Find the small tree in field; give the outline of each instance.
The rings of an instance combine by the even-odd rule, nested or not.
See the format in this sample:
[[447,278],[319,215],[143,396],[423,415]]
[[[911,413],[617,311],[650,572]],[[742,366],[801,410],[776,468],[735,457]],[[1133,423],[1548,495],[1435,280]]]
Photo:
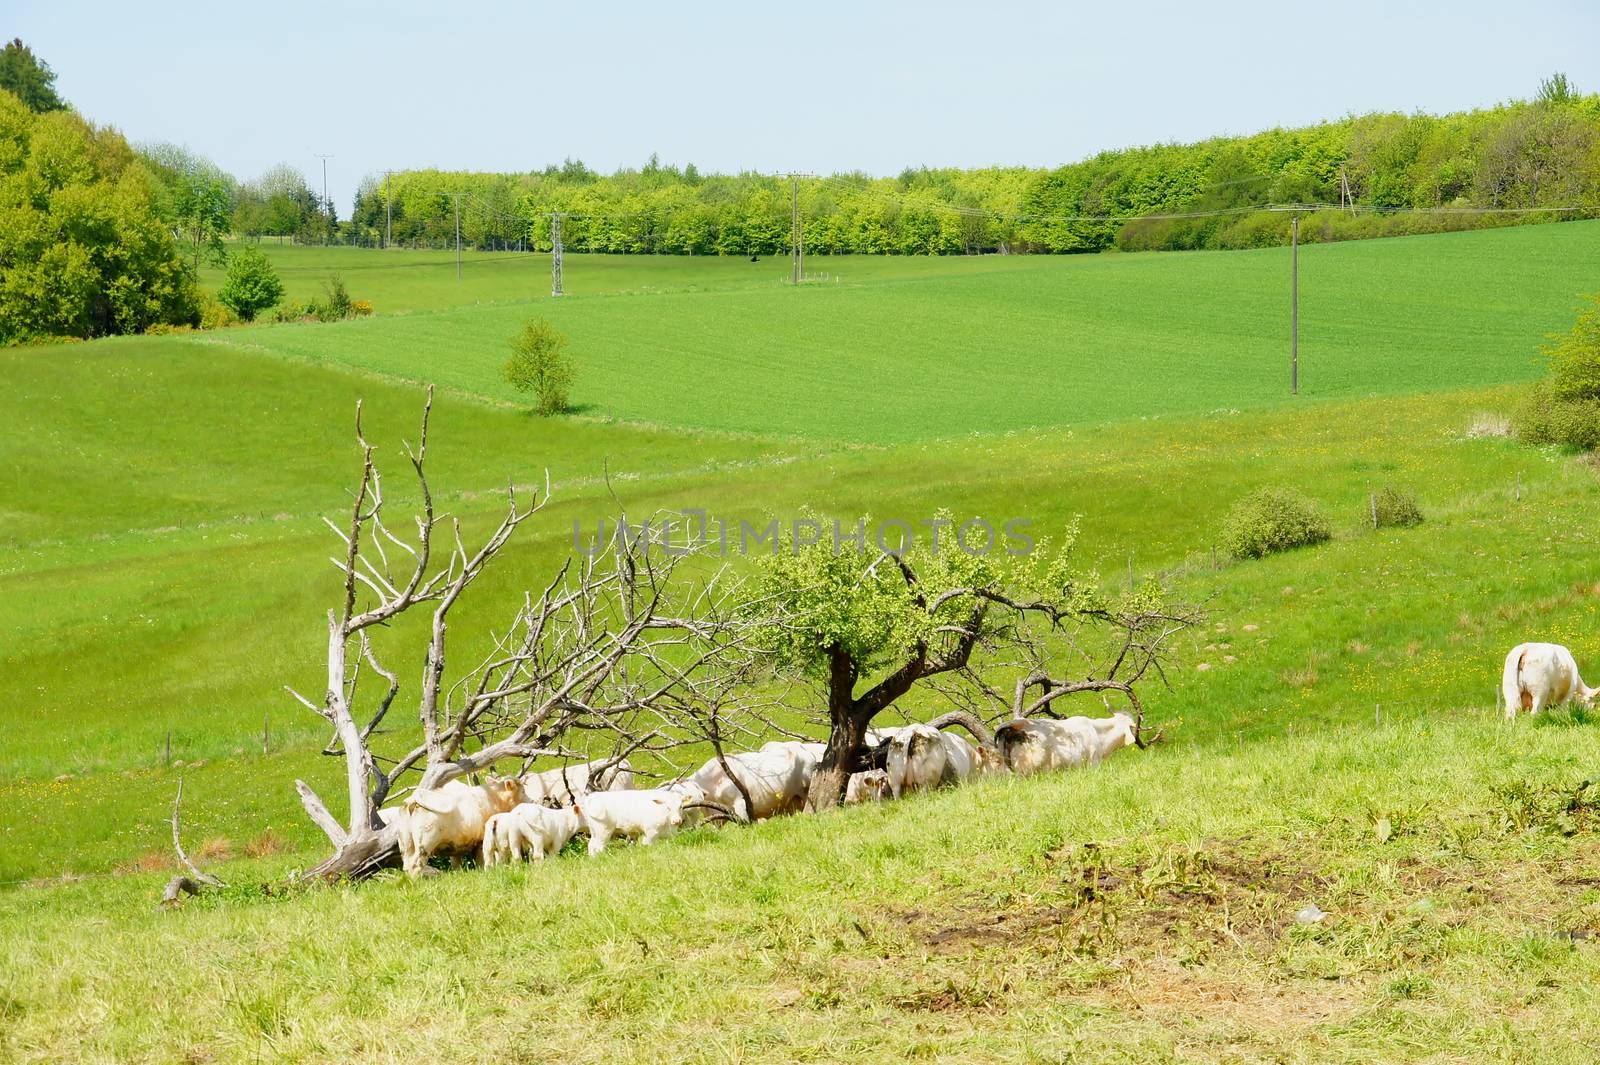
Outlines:
[[283,294],[282,283],[264,253],[254,247],[244,247],[235,252],[230,258],[225,279],[218,292],[218,300],[232,310],[243,320],[251,321],[261,312],[277,304]]
[[534,398],[534,409],[541,417],[556,414],[568,409],[568,393],[574,374],[574,366],[566,348],[566,337],[542,318],[535,318],[528,323],[513,342],[511,355],[503,369],[503,376],[515,389]]
[[1119,597],[1103,593],[1094,574],[1076,569],[1072,556],[1075,529],[1058,545],[1045,544],[1028,555],[1010,555],[1001,546],[977,555],[949,545],[942,552],[918,544],[899,554],[840,549],[838,540],[780,549],[763,567],[757,601],[766,620],[757,638],[781,674],[809,683],[817,692],[830,737],[807,797],[808,809],[823,809],[841,802],[849,774],[858,767],[866,736],[875,718],[914,690],[930,690],[961,708],[950,717],[986,742],[986,721],[1053,713],[1056,699],[1090,691],[1126,699],[1142,728],[1142,711],[1135,687],[1150,669],[1157,672],[1170,638],[1198,620],[1195,607],[1170,604],[1153,582]]

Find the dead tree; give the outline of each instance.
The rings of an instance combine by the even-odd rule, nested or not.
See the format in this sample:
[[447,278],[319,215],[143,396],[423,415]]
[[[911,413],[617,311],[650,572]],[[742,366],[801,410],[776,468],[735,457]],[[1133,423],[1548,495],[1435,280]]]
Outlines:
[[[494,767],[502,761],[585,757],[604,744],[610,763],[637,751],[661,751],[684,742],[677,715],[717,673],[710,667],[740,650],[745,621],[728,608],[739,588],[723,569],[696,583],[674,578],[685,551],[665,551],[651,538],[631,536],[625,519],[613,539],[579,561],[569,559],[538,592],[528,592],[487,652],[447,685],[450,614],[522,524],[544,507],[549,490],[524,502],[508,487],[505,514],[476,548],[467,546],[459,521],[437,515],[426,472],[430,389],[417,446],[405,449],[421,496],[412,537],[402,539],[385,524],[382,481],[356,411],[361,467],[348,522],[333,526],[345,549],[333,562],[343,581],[340,606],[328,614],[327,685],[321,702],[290,691],[301,704],[324,718],[335,730],[329,752],[344,757],[348,813],[341,822],[303,779],[295,782],[307,815],[326,833],[335,852],[306,875],[319,878],[362,877],[397,860],[398,829],[381,818],[378,810],[402,782],[429,789]],[[392,757],[372,749],[374,733],[400,694],[399,674],[382,665],[368,631],[419,607],[431,610],[416,701],[420,740]],[[364,663],[384,683],[363,724],[358,691]],[[566,741],[581,735],[582,750]]]

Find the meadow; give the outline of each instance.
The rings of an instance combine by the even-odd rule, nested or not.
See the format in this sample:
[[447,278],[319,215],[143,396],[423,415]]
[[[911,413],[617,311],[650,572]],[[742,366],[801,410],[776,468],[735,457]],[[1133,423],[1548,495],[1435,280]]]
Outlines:
[[[492,283],[454,282],[454,256],[271,247],[292,292],[334,269],[380,312],[368,320],[0,351],[0,725],[0,881],[0,997],[0,1047],[21,1060],[406,1059],[447,1041],[460,1060],[489,1060],[535,1046],[568,1060],[961,1055],[984,1060],[1047,1060],[1091,1048],[1104,1059],[1408,1060],[1443,1041],[1472,1057],[1577,1060],[1592,1037],[1596,853],[1583,779],[1600,742],[1581,713],[1507,728],[1493,711],[1500,656],[1533,636],[1569,643],[1586,664],[1600,651],[1595,466],[1470,429],[1512,409],[1545,335],[1566,325],[1595,268],[1597,222],[1302,248],[1302,396],[1286,396],[1285,252],[816,262],[838,280],[786,288],[787,263],[569,256],[570,298],[518,297],[515,285],[548,283],[547,259],[517,256]],[[281,692],[318,689],[325,612],[338,593],[323,516],[348,507],[356,399],[386,463],[415,432],[423,380],[437,381],[432,480],[445,505],[476,530],[498,514],[504,484],[555,489],[552,502],[459,618],[468,648],[568,552],[572,521],[689,505],[730,517],[970,514],[1029,518],[1042,533],[1082,515],[1082,552],[1112,581],[1162,579],[1209,611],[1149,704],[1173,741],[1071,777],[991,785],[878,809],[691,834],[662,848],[532,869],[268,897],[244,887],[163,915],[149,909],[170,862],[165,815],[181,775],[187,834],[234,884],[257,884],[321,856],[290,783],[335,779],[323,725]],[[1267,483],[1301,486],[1333,516],[1333,542],[1255,563],[1213,558],[1218,525],[1233,500]],[[496,376],[509,334],[536,312],[567,330],[582,364],[577,415],[545,422],[527,415]],[[1371,531],[1364,502],[1386,483],[1415,490],[1428,520],[1417,529]],[[1094,862],[1118,883],[1104,900],[1078,890]],[[1292,913],[1314,899],[1333,923],[1301,928]],[[392,507],[410,501],[396,467]],[[486,972],[502,993],[474,993]]]
[[[1541,371],[1535,352],[1544,335],[1565,327],[1600,269],[1600,221],[1307,247],[1300,251],[1300,396],[1288,395],[1288,250],[1053,257],[808,259],[808,268],[837,279],[792,289],[782,284],[788,264],[656,259],[665,278],[655,299],[636,299],[633,278],[651,267],[626,257],[569,256],[572,297],[539,300],[538,310],[569,335],[584,364],[574,398],[586,414],[689,428],[876,443],[896,443],[1221,409],[1262,410],[1319,400],[1471,387],[1532,378]],[[216,341],[318,364],[339,364],[510,401],[515,397],[498,376],[506,345],[531,311],[524,301],[319,325],[296,325],[218,334]],[[765,283],[736,285],[729,279],[747,267],[767,274]],[[391,310],[380,288],[365,292],[349,275],[352,292]],[[583,294],[584,275],[622,288]],[[455,281],[436,273],[429,301]],[[410,279],[394,310],[411,308]]]

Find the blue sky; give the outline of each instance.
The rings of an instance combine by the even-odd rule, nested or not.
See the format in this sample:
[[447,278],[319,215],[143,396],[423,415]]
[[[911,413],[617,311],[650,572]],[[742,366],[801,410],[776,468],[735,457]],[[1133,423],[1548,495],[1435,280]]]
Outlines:
[[897,172],[907,165],[1061,164],[1110,148],[1304,123],[1372,110],[1458,110],[1531,95],[1542,76],[1563,69],[1585,92],[1600,89],[1600,4],[1578,2],[1389,4],[1219,4],[852,3],[431,3],[151,3],[12,0],[0,16],[0,34],[21,37],[58,71],[58,89],[88,118],[117,126],[133,140],[183,143],[246,179],[283,160],[321,182],[319,153],[330,153],[328,184],[344,215],[360,176],[390,167],[527,170],[574,156],[603,171],[642,163],[649,155],[710,170]]

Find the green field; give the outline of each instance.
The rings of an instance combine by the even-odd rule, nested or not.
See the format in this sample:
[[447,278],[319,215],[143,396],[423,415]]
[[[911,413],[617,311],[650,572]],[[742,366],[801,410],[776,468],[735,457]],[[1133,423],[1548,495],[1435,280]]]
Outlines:
[[[337,363],[506,400],[515,398],[497,374],[509,339],[532,313],[544,314],[568,334],[583,366],[573,399],[587,414],[675,426],[866,442],[902,442],[1228,408],[1259,411],[1288,403],[1288,250],[1220,255],[1201,253],[928,260],[855,257],[810,265],[840,280],[792,289],[781,284],[786,264],[660,259],[636,265],[625,257],[571,256],[567,275],[595,277],[593,295],[525,300],[320,326],[286,326],[218,334],[216,341],[316,363]],[[1535,350],[1544,336],[1569,324],[1574,308],[1600,275],[1600,221],[1554,226],[1317,246],[1301,249],[1301,402],[1479,386],[1536,376]],[[436,265],[426,294],[412,276],[387,299],[375,266],[368,277],[379,309],[437,306],[452,289],[477,292],[479,282],[442,275]],[[656,299],[638,299],[640,276],[654,268],[665,278]],[[746,267],[766,273],[762,283],[735,284]],[[383,258],[383,253],[344,250],[345,257]]]
[[[457,283],[452,255],[269,247],[295,296],[333,269],[380,312],[372,319],[0,352],[0,725],[0,881],[0,932],[0,1055],[25,1060],[407,1060],[443,1044],[475,1062],[539,1048],[562,1060],[959,1056],[974,1060],[1411,1060],[1445,1044],[1464,1057],[1582,1061],[1593,1040],[1597,848],[1587,806],[1552,813],[1592,770],[1600,739],[1582,714],[1507,729],[1492,712],[1500,656],[1519,639],[1557,639],[1600,671],[1600,477],[1591,463],[1468,431],[1481,414],[1510,412],[1546,334],[1569,325],[1580,294],[1600,286],[1600,222],[1302,248],[1302,396],[1286,396],[1286,252],[817,261],[833,280],[788,289],[786,262],[568,256],[569,298],[551,301],[542,256],[474,263]],[[391,466],[415,428],[423,381],[437,381],[432,481],[471,530],[493,519],[504,484],[555,485],[554,501],[459,616],[464,662],[516,597],[568,553],[570,524],[612,512],[606,478],[632,511],[695,506],[726,516],[980,514],[1054,529],[1082,514],[1084,551],[1111,580],[1160,578],[1209,609],[1150,710],[1180,724],[1169,746],[1068,777],[993,785],[878,809],[691,835],[657,850],[421,884],[384,883],[270,899],[243,890],[155,916],[173,787],[186,779],[185,828],[235,883],[257,883],[320,856],[290,781],[335,779],[323,725],[281,691],[319,688],[324,612],[338,594],[323,516],[348,507],[354,401]],[[1211,561],[1221,516],[1240,495],[1268,483],[1300,486],[1333,515],[1333,542],[1259,562]],[[581,363],[577,415],[543,422],[522,412],[496,374],[509,336],[535,312],[568,332]],[[1428,520],[1415,530],[1373,532],[1363,524],[1367,495],[1387,483],[1415,489]],[[1096,842],[1121,886],[1102,906],[1073,892]],[[1325,927],[1293,924],[1305,900],[1335,915]],[[358,996],[336,974],[357,968],[376,975]]]

